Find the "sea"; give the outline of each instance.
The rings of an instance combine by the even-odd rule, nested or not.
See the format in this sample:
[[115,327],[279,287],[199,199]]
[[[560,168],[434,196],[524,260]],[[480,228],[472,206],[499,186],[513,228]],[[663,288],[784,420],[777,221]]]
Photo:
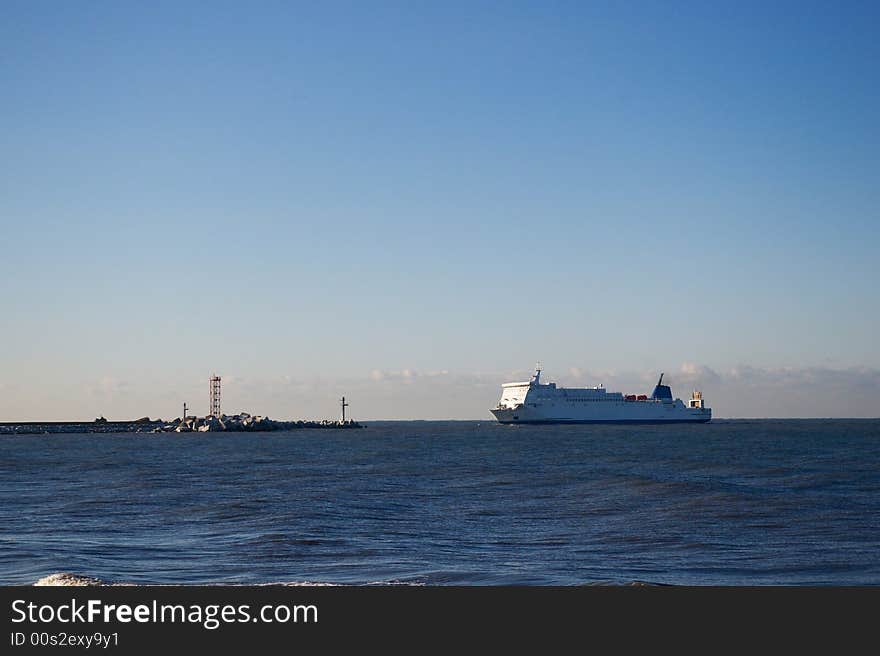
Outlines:
[[682,585],[880,585],[880,420],[715,420],[706,425],[585,425],[503,426],[490,421],[367,422],[363,430],[301,430],[266,433],[153,434],[149,433],[0,435],[0,584],[30,584],[50,574],[68,572],[109,583],[176,584],[626,585],[636,583]]

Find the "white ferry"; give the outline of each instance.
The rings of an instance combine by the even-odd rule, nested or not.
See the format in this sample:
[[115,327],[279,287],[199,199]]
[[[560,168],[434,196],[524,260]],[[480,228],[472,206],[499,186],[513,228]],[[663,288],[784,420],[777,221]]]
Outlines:
[[701,391],[695,390],[686,405],[681,399],[673,399],[671,388],[663,383],[662,372],[651,396],[609,392],[601,385],[591,388],[562,388],[553,383],[540,382],[541,370],[538,366],[530,381],[506,383],[502,385],[502,395],[497,407],[489,410],[501,424],[529,423],[703,423],[711,421],[711,409],[705,406]]

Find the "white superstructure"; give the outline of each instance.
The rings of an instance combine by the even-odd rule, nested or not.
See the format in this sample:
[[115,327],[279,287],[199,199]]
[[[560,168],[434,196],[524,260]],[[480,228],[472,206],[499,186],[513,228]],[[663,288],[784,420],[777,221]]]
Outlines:
[[686,405],[681,399],[673,399],[670,386],[662,384],[663,374],[650,397],[646,395],[627,395],[617,392],[608,392],[602,385],[591,388],[560,388],[554,383],[540,383],[541,368],[537,368],[530,381],[503,384],[501,398],[497,407],[490,411],[500,423],[670,423],[675,422],[704,423],[711,420],[711,408],[705,407],[701,392],[695,391]]

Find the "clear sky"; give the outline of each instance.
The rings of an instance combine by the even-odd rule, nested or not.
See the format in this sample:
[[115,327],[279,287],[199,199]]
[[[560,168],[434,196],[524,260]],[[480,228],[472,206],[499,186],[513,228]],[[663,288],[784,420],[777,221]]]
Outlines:
[[224,376],[224,411],[247,410],[280,418],[333,416],[340,394],[351,396],[353,415],[360,418],[487,418],[503,381],[526,373],[537,359],[562,384],[618,384],[625,391],[647,391],[661,370],[681,397],[700,384],[718,416],[880,416],[880,273],[880,95],[877,3],[546,2],[7,2],[0,4],[0,292],[0,420],[180,415],[180,402],[207,413],[209,374]]

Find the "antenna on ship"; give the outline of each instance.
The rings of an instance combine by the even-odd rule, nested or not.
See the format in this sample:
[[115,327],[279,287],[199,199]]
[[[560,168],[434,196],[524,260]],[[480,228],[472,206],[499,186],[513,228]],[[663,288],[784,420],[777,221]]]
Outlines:
[[536,362],[535,370],[535,374],[533,376],[533,380],[535,383],[539,383],[539,380],[541,372],[541,365],[539,360],[538,362]]
[[345,397],[343,396],[340,401],[342,410],[342,423],[345,423],[345,408],[349,406],[350,404],[346,402]]

